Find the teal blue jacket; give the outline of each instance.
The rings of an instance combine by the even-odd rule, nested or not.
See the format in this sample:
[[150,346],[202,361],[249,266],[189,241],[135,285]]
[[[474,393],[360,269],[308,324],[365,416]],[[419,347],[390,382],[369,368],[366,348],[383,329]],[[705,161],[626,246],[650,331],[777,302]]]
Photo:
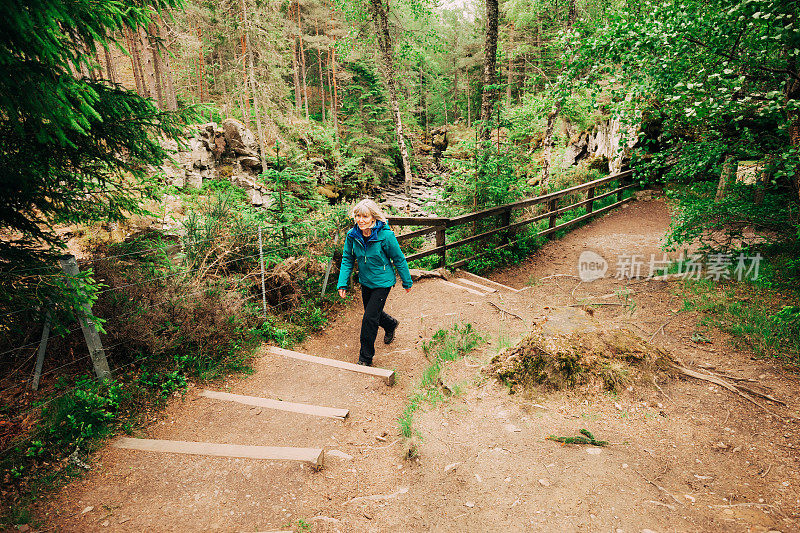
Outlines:
[[344,244],[343,255],[337,288],[346,289],[356,261],[359,267],[359,283],[368,288],[380,288],[391,287],[396,284],[395,268],[400,275],[403,287],[407,289],[411,287],[413,283],[405,257],[400,249],[397,239],[392,230],[383,221],[377,221],[370,236],[365,238],[356,224],[348,233]]

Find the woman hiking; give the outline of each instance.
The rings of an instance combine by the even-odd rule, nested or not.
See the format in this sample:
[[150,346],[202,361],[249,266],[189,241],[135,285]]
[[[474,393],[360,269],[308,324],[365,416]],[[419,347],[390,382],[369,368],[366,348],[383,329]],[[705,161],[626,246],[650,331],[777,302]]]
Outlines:
[[347,234],[344,245],[343,255],[337,287],[340,297],[345,298],[349,278],[357,260],[364,308],[360,337],[359,365],[371,366],[375,352],[374,343],[380,326],[385,332],[384,343],[388,344],[393,341],[399,321],[383,311],[390,289],[396,284],[395,268],[399,274],[406,292],[411,291],[412,281],[406,260],[392,230],[388,227],[385,216],[377,204],[369,199],[363,199],[353,209],[354,226]]

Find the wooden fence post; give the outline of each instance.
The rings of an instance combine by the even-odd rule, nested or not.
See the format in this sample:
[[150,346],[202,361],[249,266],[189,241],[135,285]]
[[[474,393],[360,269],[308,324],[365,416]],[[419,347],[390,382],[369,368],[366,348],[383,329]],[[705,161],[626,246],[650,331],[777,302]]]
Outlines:
[[588,201],[586,205],[586,210],[587,214],[592,213],[593,211],[593,199],[595,196],[595,189],[596,188],[592,187],[588,189],[587,194],[587,199]]
[[[558,203],[558,199],[553,199],[548,202],[548,211],[553,212],[557,210]],[[549,216],[549,221],[548,228],[551,229],[555,227],[558,215],[554,213]],[[554,232],[552,232],[547,235],[548,239],[553,238]]]
[[[618,187],[621,187],[628,184],[630,180],[629,179],[626,174],[625,177],[619,179],[618,182]],[[616,201],[618,202],[622,200],[624,191],[622,190],[621,190],[617,192],[616,197]]]
[[[511,210],[510,208],[500,213],[500,227],[506,227],[510,225],[511,221]],[[503,244],[508,244],[510,241],[510,232],[511,231],[507,230],[502,233]]]
[[[78,317],[89,351],[93,364],[96,375],[101,381],[105,381],[111,377],[111,373],[97,328],[90,318],[91,314],[91,307],[88,302],[83,301],[78,312]],[[59,261],[62,268],[67,275],[73,279],[77,279],[79,275],[79,270],[76,259],[73,255],[68,255],[62,257]],[[75,287],[76,291],[80,297],[84,296],[82,291],[77,287]]]
[[440,267],[444,267],[446,264],[446,240],[445,227],[437,227],[436,232],[436,247],[441,249],[439,252],[440,259],[439,264]]
[[52,317],[51,310],[48,309],[38,350],[37,360],[35,366],[35,371],[31,386],[32,390],[38,390],[46,349],[48,343]]

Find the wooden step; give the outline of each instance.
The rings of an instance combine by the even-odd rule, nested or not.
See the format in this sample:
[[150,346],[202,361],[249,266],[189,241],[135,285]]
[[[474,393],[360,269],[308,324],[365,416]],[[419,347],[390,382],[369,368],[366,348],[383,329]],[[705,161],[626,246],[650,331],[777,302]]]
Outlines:
[[468,287],[447,281],[444,280],[439,282],[449,286],[460,289],[479,296],[484,296],[488,293],[481,292]]
[[481,283],[493,286],[499,289],[507,290],[513,292],[519,292],[519,289],[515,289],[509,286],[505,285],[499,283],[472,273],[465,270],[459,270],[457,274],[468,277],[480,283]]
[[455,278],[455,281],[472,286],[473,287],[488,293],[498,292],[498,289],[489,287],[475,282],[465,278]]
[[268,460],[285,460],[309,462],[317,467],[322,466],[324,453],[322,448],[307,448],[255,446],[167,440],[147,439],[140,439],[124,437],[112,444],[117,448],[164,453],[171,453],[257,459]]
[[241,395],[208,390],[203,390],[200,394],[201,396],[218,400],[235,402],[243,404],[291,412],[338,419],[343,420],[349,416],[349,410],[283,401],[266,398]]
[[394,385],[395,376],[395,372],[391,370],[355,364],[338,360],[309,355],[273,346],[269,348],[273,354],[280,355],[309,362],[330,366],[341,369],[384,378],[389,386]]

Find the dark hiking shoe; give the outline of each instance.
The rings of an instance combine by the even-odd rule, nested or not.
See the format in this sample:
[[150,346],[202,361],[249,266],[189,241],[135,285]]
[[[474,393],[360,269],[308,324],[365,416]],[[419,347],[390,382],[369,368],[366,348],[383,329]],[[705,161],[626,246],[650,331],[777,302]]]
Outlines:
[[360,359],[359,358],[358,365],[359,365],[371,367],[372,366],[372,362],[371,361],[367,361]]
[[384,341],[385,344],[389,344],[393,341],[395,336],[395,332],[399,324],[399,321],[395,319],[394,322],[394,326],[389,329],[387,329],[385,334]]

